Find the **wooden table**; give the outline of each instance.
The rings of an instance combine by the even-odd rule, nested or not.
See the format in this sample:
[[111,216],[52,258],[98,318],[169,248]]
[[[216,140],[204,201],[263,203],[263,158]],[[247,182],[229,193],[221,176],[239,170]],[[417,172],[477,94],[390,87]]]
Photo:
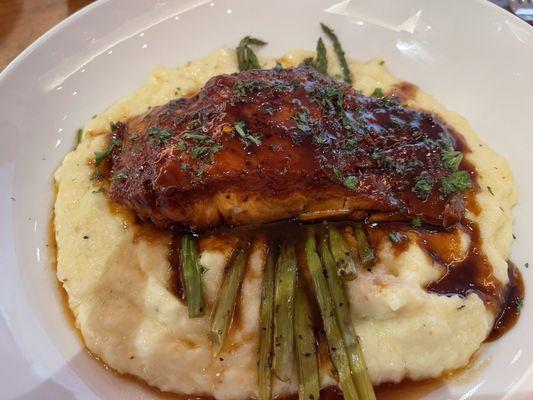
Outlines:
[[0,71],[25,48],[41,35],[56,24],[71,14],[93,1],[94,0],[0,0]]

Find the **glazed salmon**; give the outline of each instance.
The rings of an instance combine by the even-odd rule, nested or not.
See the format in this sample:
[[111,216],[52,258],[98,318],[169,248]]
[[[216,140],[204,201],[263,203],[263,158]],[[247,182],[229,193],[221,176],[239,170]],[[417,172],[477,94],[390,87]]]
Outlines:
[[335,218],[350,219],[404,219],[419,218],[430,225],[449,226],[460,220],[465,210],[464,191],[473,187],[461,152],[466,150],[458,134],[432,114],[404,107],[395,98],[364,96],[348,85],[321,74],[312,68],[303,66],[290,69],[255,70],[213,77],[195,96],[175,100],[117,125],[113,135],[114,148],[111,154],[111,199],[134,208],[140,218],[164,227],[175,226],[203,229],[224,224],[231,225],[262,223],[292,218],[309,219]]

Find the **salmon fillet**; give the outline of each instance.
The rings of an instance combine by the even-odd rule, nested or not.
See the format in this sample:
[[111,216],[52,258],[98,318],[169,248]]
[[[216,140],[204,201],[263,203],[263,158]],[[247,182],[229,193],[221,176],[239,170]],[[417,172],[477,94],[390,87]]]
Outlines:
[[463,190],[454,190],[449,181],[467,166],[459,150],[466,150],[458,134],[432,114],[404,107],[394,98],[364,96],[348,85],[321,74],[312,68],[304,66],[290,69],[255,70],[213,77],[200,92],[191,97],[179,99],[117,124],[112,139],[110,194],[113,200],[133,208],[141,219],[148,220],[161,227],[180,226],[195,229],[203,229],[224,224],[235,225],[262,223],[292,218],[311,219],[332,218],[355,219],[406,219],[417,217],[429,224],[448,226],[461,220],[465,206]]

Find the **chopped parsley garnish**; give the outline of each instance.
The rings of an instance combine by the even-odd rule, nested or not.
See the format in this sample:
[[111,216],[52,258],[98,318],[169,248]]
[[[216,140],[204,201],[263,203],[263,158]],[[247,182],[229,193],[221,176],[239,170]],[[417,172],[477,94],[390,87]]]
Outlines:
[[336,54],[342,69],[344,81],[351,85],[352,82],[351,73],[345,57],[345,54],[339,41],[336,35],[332,29],[325,25],[326,24],[321,23],[321,27],[324,32],[333,43],[334,50]]
[[343,181],[343,185],[347,188],[351,190],[356,190],[359,184],[359,181],[357,177],[353,175],[348,176],[344,177]]
[[122,171],[115,173],[111,178],[111,180],[118,180],[125,179],[129,176],[128,175],[127,171]]
[[263,108],[263,112],[269,115],[273,115],[275,110],[271,107],[268,106]]
[[371,96],[374,97],[382,97],[384,96],[384,92],[383,92],[382,88],[378,87],[376,87],[372,93]]
[[347,188],[351,190],[356,190],[359,185],[359,179],[354,175],[344,175],[341,170],[337,168],[333,168],[333,172],[335,176],[336,179],[340,182]]
[[487,189],[492,196],[494,196],[494,193],[491,187],[489,186],[487,186]]
[[441,179],[441,186],[440,191],[445,198],[452,194],[458,192],[462,193],[467,190],[473,188],[473,184],[470,177],[469,173],[466,171],[456,171],[448,176]]
[[412,220],[411,223],[412,226],[416,228],[421,227],[422,225],[422,221],[420,217],[419,216],[415,216]]
[[352,130],[356,130],[357,126],[363,130],[366,128],[364,119],[359,119],[355,122],[350,118],[348,116],[344,109],[344,93],[340,88],[329,86],[325,88],[314,88],[309,91],[312,102],[320,104],[329,113],[335,113],[340,119],[345,129]]
[[234,124],[234,129],[238,134],[241,139],[242,142],[248,147],[252,143],[256,145],[256,146],[260,146],[261,144],[261,137],[257,135],[255,135],[251,133],[246,132],[245,124],[242,120]]
[[90,179],[91,180],[102,180],[103,178],[103,176],[99,169],[95,169],[93,173],[91,174]]
[[328,143],[330,140],[330,139],[326,132],[317,132],[317,133],[313,135],[313,143],[320,145],[324,145]]
[[529,268],[529,264],[527,261],[525,264],[525,268]]
[[219,152],[222,148],[222,145],[218,144],[211,146],[196,146],[192,148],[191,153],[191,157],[195,159],[201,158],[203,156],[211,154],[215,154]]
[[187,139],[192,139],[198,141],[205,141],[210,139],[210,137],[208,135],[204,134],[191,133],[187,133],[182,136]]
[[463,155],[460,151],[448,150],[444,150],[442,154],[442,160],[445,166],[449,168],[449,169],[453,171],[457,171],[462,160],[463,156]]
[[382,59],[379,63],[379,65],[384,65],[385,63],[384,59],[383,61]]
[[134,134],[130,136],[129,136],[128,140],[133,142],[137,140],[138,140],[139,136],[138,134]]
[[397,117],[393,116],[391,116],[391,122],[395,127],[399,127],[400,128],[404,125],[404,121],[403,121]]
[[338,104],[338,97],[341,96],[341,92],[339,88],[329,86],[325,88],[315,88],[311,90],[311,101],[317,103],[326,108],[330,110],[334,110],[336,104]]
[[421,200],[426,200],[432,191],[435,184],[435,180],[427,173],[423,172],[423,173],[419,175],[415,184],[412,189],[413,193]]
[[384,150],[382,149],[375,149],[370,156],[371,159],[375,161],[378,161],[384,158],[385,154]]
[[187,146],[185,142],[179,141],[181,142],[176,143],[174,147],[179,151],[183,151],[186,150]]
[[116,124],[114,122],[110,122],[110,130],[111,132],[115,132],[116,130]]
[[77,140],[78,145],[80,143],[82,138],[83,131],[80,127],[80,129],[78,129],[76,134]]
[[393,243],[399,243],[402,241],[402,237],[399,232],[393,231],[391,232],[389,232],[389,240]]
[[380,98],[377,101],[378,105],[379,105],[388,111],[392,111],[399,108],[399,103],[390,97],[385,96]]
[[355,136],[351,137],[347,137],[339,141],[339,147],[343,152],[352,154],[350,153],[354,152],[359,146],[359,138]]
[[312,126],[315,122],[310,119],[310,114],[308,109],[304,107],[304,108],[293,117],[296,122],[296,126],[302,131],[304,132],[308,132],[310,131]]
[[250,46],[262,46],[267,44],[266,42],[256,38],[249,36],[245,36],[239,43],[236,49],[239,71],[245,71],[255,69],[260,69],[261,67],[256,55],[253,51]]
[[158,146],[162,146],[164,145],[172,138],[173,134],[171,131],[161,128],[162,127],[152,126],[149,131],[148,134],[155,142]]
[[95,165],[98,166],[102,163],[102,161],[108,157],[112,151],[115,146],[115,145],[113,142],[106,150],[102,151],[95,152]]
[[200,146],[197,146],[193,147],[190,154],[191,154],[191,157],[195,159],[200,158],[200,157],[209,153],[209,149],[208,147]]
[[521,310],[523,306],[523,298],[518,298],[514,300],[515,305],[518,311],[522,311]]

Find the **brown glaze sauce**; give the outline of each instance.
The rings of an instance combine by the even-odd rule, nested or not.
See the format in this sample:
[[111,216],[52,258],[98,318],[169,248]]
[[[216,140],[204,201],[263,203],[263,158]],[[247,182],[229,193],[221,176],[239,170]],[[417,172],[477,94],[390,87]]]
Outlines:
[[[502,285],[492,273],[492,267],[482,251],[482,242],[477,224],[464,218],[462,224],[450,229],[446,229],[430,226],[415,228],[409,224],[396,222],[370,223],[364,225],[371,246],[376,250],[389,240],[394,252],[398,255],[407,249],[411,241],[415,241],[442,270],[441,278],[427,286],[428,291],[444,295],[459,295],[464,297],[471,293],[476,293],[493,312],[497,316],[491,340],[499,337],[514,325],[519,316],[521,304],[524,296],[524,286],[520,272],[511,262],[508,268],[509,282],[507,286]],[[269,245],[275,245],[287,240],[293,242],[296,246],[298,260],[303,265],[305,261],[303,246],[307,224],[294,221],[284,222],[232,228],[225,227],[212,230],[199,235],[201,250],[221,250],[235,244],[237,240],[250,242],[257,234],[267,235]],[[344,222],[329,222],[336,225],[348,235],[351,231],[350,226],[354,222]],[[177,250],[171,252],[171,263],[179,277],[179,257],[174,254]],[[182,281],[178,279],[173,282],[177,293],[183,293]],[[389,239],[391,232],[399,233],[400,240],[394,243]],[[461,235],[468,236],[467,248],[463,249]],[[179,232],[174,232],[175,238],[179,237]]]
[[523,302],[525,293],[524,283],[520,272],[516,265],[509,261],[508,266],[509,284],[504,295],[504,300],[502,304],[501,310],[495,323],[492,331],[487,340],[488,342],[498,339],[511,329],[515,325],[518,320]]

